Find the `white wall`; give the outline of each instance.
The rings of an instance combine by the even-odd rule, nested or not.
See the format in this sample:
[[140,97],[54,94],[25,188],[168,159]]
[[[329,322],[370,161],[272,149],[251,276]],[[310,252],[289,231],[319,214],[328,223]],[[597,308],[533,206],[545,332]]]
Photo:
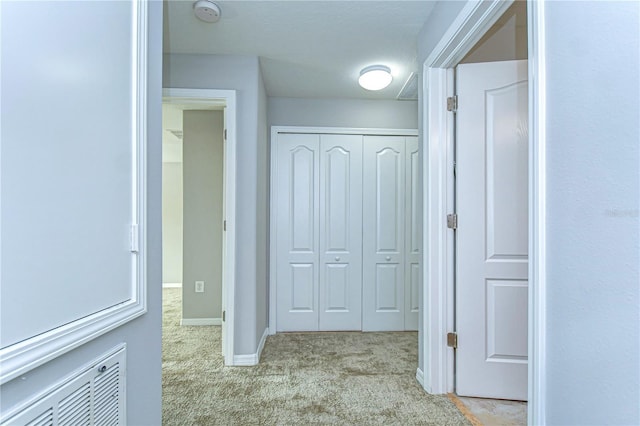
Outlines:
[[[182,319],[205,318],[221,318],[222,305],[223,191],[223,143],[224,120],[222,111],[209,111],[190,110],[184,111],[183,130],[184,205],[183,226],[183,260]],[[204,281],[204,293],[195,293],[195,281]]]
[[[131,425],[161,425],[161,173],[161,87],[162,3],[149,2],[148,54],[147,135],[148,139],[147,186],[147,302],[148,312],[135,320],[76,348],[0,387],[0,412],[4,413],[35,393],[42,391],[53,382],[69,374],[85,363],[101,355],[106,351],[123,342],[127,343],[127,423]],[[96,50],[94,55],[72,63],[64,62],[69,45],[60,44],[58,49],[42,50],[42,40],[57,40],[62,27],[67,31],[75,31],[83,36],[92,35],[91,27],[81,27],[87,22],[94,24],[94,9],[82,3],[66,3],[77,16],[77,20],[61,21],[42,13],[43,3],[21,2],[19,7],[27,9],[32,19],[21,21],[21,31],[27,28],[32,36],[26,37],[8,30],[7,21],[18,18],[10,13],[7,1],[2,3],[2,94],[8,85],[25,84],[23,79],[9,80],[7,70],[23,65],[7,60],[5,47],[18,44],[30,58],[47,58],[49,65],[39,67],[27,82],[36,86],[47,86],[51,89],[36,93],[25,89],[24,100],[37,95],[41,101],[25,112],[10,111],[21,119],[39,122],[47,117],[67,124],[70,131],[80,120],[91,120],[99,126],[119,126],[114,111],[95,116],[93,108],[83,108],[80,102],[85,93],[76,73],[91,68],[102,50]],[[64,147],[68,139],[68,133],[51,132],[46,142],[59,146],[60,150],[53,150],[49,160],[60,167],[59,173],[68,173],[80,181],[86,177],[70,168],[63,168],[66,158]],[[62,99],[47,99],[51,94],[64,88],[68,103],[78,102],[78,108],[73,115],[55,107]],[[120,89],[122,82],[107,78],[95,80],[95,84],[102,85],[105,91]],[[109,167],[107,158],[96,156],[84,160],[94,167]],[[26,156],[37,154],[32,148],[33,142],[24,137],[22,141],[22,154]],[[50,281],[32,284],[34,292],[40,285],[53,286],[63,293],[65,282]],[[34,168],[29,171],[34,178],[48,179],[42,169]],[[56,242],[50,235],[43,234],[38,239],[50,245]],[[78,227],[73,231],[73,237],[86,235],[85,229]],[[14,242],[5,240],[3,227],[3,250]],[[3,107],[2,112],[3,125],[9,111]],[[6,191],[3,168],[2,196]],[[82,74],[86,78],[96,78],[96,74]],[[3,128],[2,148],[7,144]],[[99,245],[101,241],[90,240],[90,244]],[[33,224],[25,221],[22,225],[26,227]],[[39,109],[38,105],[45,105],[44,111]],[[114,171],[121,170],[111,166]],[[115,172],[117,178],[121,172]]]
[[418,107],[416,101],[395,101],[344,99],[311,99],[270,97],[268,101],[268,116],[269,126],[277,125],[290,126],[340,127],[416,129],[418,125]]
[[258,305],[267,305],[266,295],[258,287],[262,278],[258,276],[258,269],[267,270],[266,265],[262,265],[267,256],[257,257],[257,252],[262,250],[258,245],[258,235],[267,230],[261,230],[262,222],[257,218],[268,215],[267,210],[259,210],[258,204],[259,194],[263,189],[258,187],[258,182],[266,181],[268,177],[258,175],[259,170],[265,170],[265,166],[257,164],[265,160],[259,156],[259,144],[264,144],[266,139],[258,135],[264,119],[259,112],[259,84],[261,77],[258,58],[253,56],[238,56],[174,54],[164,56],[163,67],[163,88],[192,88],[237,90],[237,166],[236,203],[236,293],[235,318],[235,346],[234,351],[236,355],[255,353],[261,336],[256,331],[259,322],[257,318]]
[[640,229],[639,218],[640,196],[640,83],[640,4],[636,2],[550,2],[546,3],[547,95],[547,230],[547,302],[546,367],[547,393],[545,401],[547,423],[568,425],[603,424],[640,425]]
[[183,269],[183,169],[182,140],[172,132],[181,132],[183,128],[183,112],[181,107],[167,103],[162,104],[162,126],[163,172],[162,195],[163,269],[163,283],[182,283]]

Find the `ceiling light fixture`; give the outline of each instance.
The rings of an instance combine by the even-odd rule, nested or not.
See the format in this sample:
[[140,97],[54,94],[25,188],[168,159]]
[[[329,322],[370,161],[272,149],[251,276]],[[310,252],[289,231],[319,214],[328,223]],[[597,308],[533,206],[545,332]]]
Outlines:
[[391,83],[393,78],[389,67],[382,65],[372,65],[361,70],[358,82],[360,86],[367,90],[374,91],[384,89]]
[[221,13],[220,7],[215,3],[209,0],[197,0],[193,5],[195,16],[199,19],[206,22],[212,23],[216,22],[220,19]]

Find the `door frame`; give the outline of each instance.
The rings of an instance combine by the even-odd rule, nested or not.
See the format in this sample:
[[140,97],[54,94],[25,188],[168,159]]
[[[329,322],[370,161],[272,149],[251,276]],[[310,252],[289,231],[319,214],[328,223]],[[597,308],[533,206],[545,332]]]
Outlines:
[[224,233],[222,294],[222,307],[225,312],[225,319],[222,323],[223,332],[222,347],[225,365],[234,365],[235,282],[236,260],[236,233],[235,229],[236,207],[236,118],[237,114],[236,90],[193,89],[175,88],[163,88],[163,102],[177,103],[200,104],[204,106],[225,104],[225,129],[227,134],[224,161],[224,194],[226,229]]
[[270,211],[269,209],[270,235],[269,286],[269,334],[276,334],[277,326],[277,278],[276,274],[277,262],[277,242],[275,237],[277,234],[277,194],[276,187],[278,167],[277,160],[277,146],[278,134],[285,133],[310,134],[333,134],[352,135],[375,136],[419,136],[418,129],[361,128],[321,127],[293,126],[272,126],[270,135]]
[[[453,68],[512,4],[513,0],[468,1],[423,64],[422,104],[423,154],[422,160],[424,197],[423,206],[423,258],[424,284],[421,311],[423,316],[421,320],[423,335],[420,348],[423,370],[418,369],[417,377],[427,392],[437,394],[449,393],[454,391],[454,351],[446,345],[446,332],[453,331],[454,319],[454,247],[453,232],[446,227],[446,215],[453,211],[454,189],[453,163],[454,123],[453,117],[446,109],[446,98],[454,94]],[[546,239],[545,234],[545,201],[546,193],[545,170],[545,110],[545,48],[544,1],[528,2],[528,25],[529,131],[529,227],[528,370],[528,424],[539,424],[544,421],[545,369],[545,295],[546,291],[545,270]]]

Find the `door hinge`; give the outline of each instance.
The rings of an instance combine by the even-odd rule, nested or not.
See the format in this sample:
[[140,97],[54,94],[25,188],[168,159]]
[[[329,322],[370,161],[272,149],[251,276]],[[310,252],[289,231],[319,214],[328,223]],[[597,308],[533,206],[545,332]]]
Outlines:
[[453,112],[457,112],[458,106],[458,97],[456,94],[455,96],[449,97],[447,99],[447,111]]
[[447,227],[454,230],[457,229],[458,223],[458,218],[457,214],[453,213],[455,214],[448,214],[447,217]]
[[451,333],[447,333],[447,346],[452,348],[455,349],[457,348],[458,344],[458,340],[457,333],[453,332],[449,332]]
[[226,311],[222,311],[222,321],[225,322],[226,320]]
[[224,129],[224,140],[227,140],[227,129]]
[[223,224],[223,231],[226,231],[227,229],[226,219],[225,221],[224,219]]

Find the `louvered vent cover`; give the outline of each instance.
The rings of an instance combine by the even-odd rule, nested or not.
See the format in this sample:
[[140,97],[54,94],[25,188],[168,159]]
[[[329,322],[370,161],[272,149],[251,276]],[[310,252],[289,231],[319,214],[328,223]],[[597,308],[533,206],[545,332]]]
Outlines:
[[115,426],[125,424],[124,402],[125,398],[125,362],[126,358],[125,347],[121,345],[113,351],[91,363],[76,374],[49,388],[54,390],[41,396],[37,401],[28,405],[7,420],[2,422],[2,425],[53,426]]

